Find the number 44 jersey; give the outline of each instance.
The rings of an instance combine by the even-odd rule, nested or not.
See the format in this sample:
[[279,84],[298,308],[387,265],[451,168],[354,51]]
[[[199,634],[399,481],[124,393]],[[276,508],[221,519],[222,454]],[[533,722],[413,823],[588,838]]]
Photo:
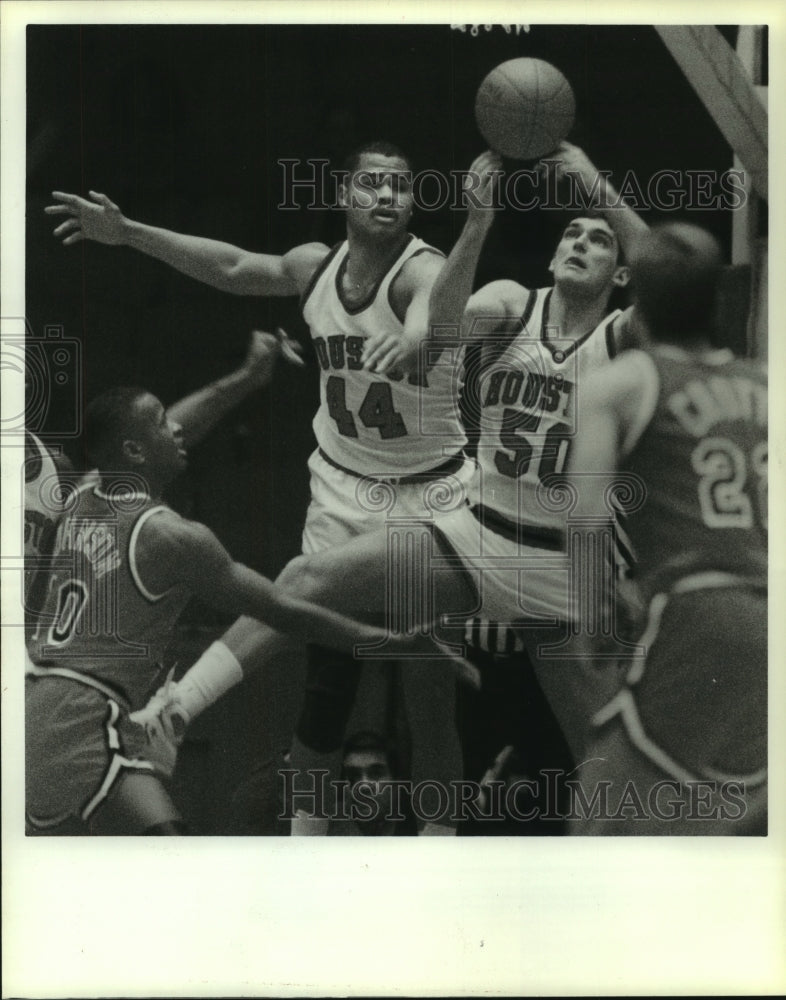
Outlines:
[[645,487],[645,503],[628,519],[627,528],[642,569],[638,581],[645,597],[667,589],[678,578],[704,571],[724,571],[754,585],[767,586],[767,486],[768,482],[767,381],[763,366],[751,360],[736,358],[726,350],[714,350],[701,355],[662,343],[651,350],[634,352],[646,375],[639,425],[630,431],[621,468],[640,477]]
[[85,486],[73,494],[58,525],[53,555],[55,567],[50,576],[48,592],[29,651],[37,667],[54,667],[95,677],[134,708],[142,706],[160,678],[162,657],[173,626],[189,598],[187,589],[176,586],[161,594],[151,594],[140,577],[137,565],[137,546],[140,533],[147,519],[172,510],[142,494],[125,489],[108,495],[98,486]]
[[363,370],[362,356],[365,343],[372,335],[389,333],[400,336],[403,332],[402,319],[396,315],[391,300],[391,288],[407,261],[422,253],[440,253],[412,235],[403,250],[364,300],[352,305],[343,293],[342,281],[347,266],[348,243],[341,243],[332,250],[315,274],[303,298],[303,313],[312,335],[321,371],[321,404],[313,423],[318,445],[328,460],[354,473],[380,478],[405,476],[433,469],[461,451],[467,439],[460,419],[457,388],[459,357],[455,345],[440,354],[438,362],[426,371],[407,376],[381,375]]

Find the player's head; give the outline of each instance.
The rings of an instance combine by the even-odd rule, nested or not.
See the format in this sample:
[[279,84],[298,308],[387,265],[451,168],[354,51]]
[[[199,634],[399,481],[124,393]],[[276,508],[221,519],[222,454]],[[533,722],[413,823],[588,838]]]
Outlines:
[[84,444],[89,461],[103,473],[134,471],[145,477],[153,488],[159,488],[172,480],[186,465],[186,454],[183,444],[181,427],[169,418],[161,402],[149,392],[139,387],[118,387],[106,391],[91,402],[85,413]]
[[657,340],[676,341],[705,340],[710,337],[714,319],[717,287],[722,265],[722,254],[717,240],[705,230],[692,224],[677,222],[655,226],[639,240],[631,255],[632,288],[636,314],[646,327],[650,337]]
[[392,773],[389,749],[383,737],[371,731],[361,731],[349,737],[344,744],[342,770],[344,778],[352,785],[361,781],[375,784],[392,779]]
[[614,231],[602,215],[589,211],[569,220],[561,235],[549,267],[554,277],[554,285],[570,296],[590,300],[609,295],[616,289],[627,285],[630,275]]
[[381,239],[400,236],[407,228],[413,210],[412,171],[409,158],[394,144],[384,141],[373,141],[358,147],[347,157],[344,166],[344,179],[339,190],[339,200],[347,215],[348,229]]

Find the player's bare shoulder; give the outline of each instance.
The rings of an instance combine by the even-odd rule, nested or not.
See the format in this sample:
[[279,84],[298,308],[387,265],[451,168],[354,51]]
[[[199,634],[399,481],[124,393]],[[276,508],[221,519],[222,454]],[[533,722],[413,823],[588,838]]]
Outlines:
[[306,290],[313,276],[330,252],[330,248],[322,243],[314,242],[300,245],[287,252],[282,258],[282,267],[285,273],[297,286],[298,290],[301,294]]
[[394,277],[390,287],[390,300],[395,313],[400,317],[405,315],[413,299],[418,295],[428,295],[445,263],[445,257],[440,250],[430,247],[424,247],[407,259]]
[[147,590],[154,594],[160,594],[178,585],[187,586],[193,590],[193,582],[205,569],[205,563],[217,541],[212,531],[204,525],[183,517],[163,504],[147,516],[135,537],[131,558],[135,561],[136,568]]

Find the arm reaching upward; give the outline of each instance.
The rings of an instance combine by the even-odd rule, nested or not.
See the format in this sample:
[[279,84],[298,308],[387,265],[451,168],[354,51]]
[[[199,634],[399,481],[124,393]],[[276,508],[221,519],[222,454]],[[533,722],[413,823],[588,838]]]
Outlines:
[[128,219],[106,195],[91,191],[89,200],[67,193],[55,191],[52,195],[58,202],[45,208],[47,214],[69,216],[53,232],[66,246],[87,239],[110,245],[126,245],[164,262],[184,274],[218,289],[238,295],[293,296],[302,291],[307,280],[303,278],[302,254],[291,257],[298,251],[307,251],[310,257],[314,257],[314,268],[329,249],[321,244],[309,244],[283,256],[253,253],[223,242],[173,232]]
[[219,421],[253,391],[268,384],[280,354],[293,364],[304,365],[299,353],[300,346],[279,329],[276,334],[258,331],[252,332],[247,355],[242,365],[231,373],[201,388],[173,404],[168,410],[169,418],[181,426],[185,445],[189,448],[200,442]]
[[442,325],[459,329],[472,292],[477,266],[481,251],[494,219],[493,196],[497,180],[501,171],[501,160],[497,154],[487,151],[474,160],[465,183],[465,192],[468,205],[468,216],[461,234],[432,288],[429,305],[429,326]]
[[600,211],[614,231],[623,254],[628,259],[635,244],[649,229],[647,223],[629,206],[624,203],[605,172],[600,173],[581,148],[563,141],[555,153],[543,162],[547,165],[556,162],[557,178],[571,176],[575,194],[588,203],[586,207]]

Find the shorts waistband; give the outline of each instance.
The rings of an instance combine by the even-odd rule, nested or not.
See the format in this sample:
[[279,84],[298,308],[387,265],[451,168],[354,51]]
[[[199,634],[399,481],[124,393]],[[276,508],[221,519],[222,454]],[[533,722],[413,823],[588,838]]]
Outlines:
[[326,462],[338,470],[350,475],[356,478],[375,481],[397,485],[422,482],[427,482],[458,471],[464,464],[466,457],[463,453],[459,453],[438,466],[422,472],[404,475],[403,476],[381,477],[370,476],[356,471],[342,465],[331,458],[322,448],[318,447],[318,453]]
[[565,547],[563,534],[560,530],[528,525],[523,525],[508,518],[488,506],[481,504],[475,504],[469,508],[473,515],[480,524],[497,534],[517,544],[524,545],[535,548],[564,552]]
[[130,706],[130,702],[124,692],[120,691],[90,675],[64,667],[30,664],[25,671],[26,676],[40,677],[55,676],[71,680],[96,689],[108,697],[121,703],[127,710]]

